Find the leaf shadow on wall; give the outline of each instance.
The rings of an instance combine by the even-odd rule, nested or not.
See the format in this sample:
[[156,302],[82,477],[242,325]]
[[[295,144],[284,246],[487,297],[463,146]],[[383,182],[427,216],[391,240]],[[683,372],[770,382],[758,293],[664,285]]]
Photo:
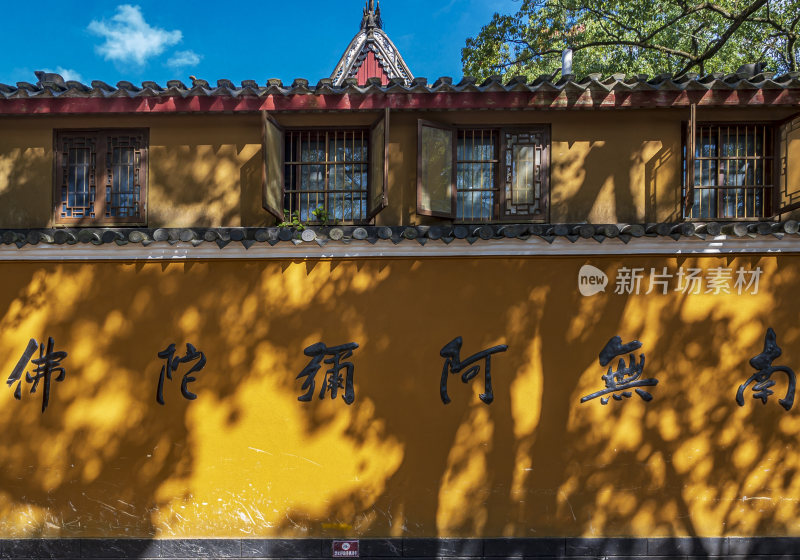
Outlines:
[[[278,536],[451,537],[779,535],[789,533],[795,525],[797,459],[792,450],[800,426],[775,403],[734,405],[735,388],[753,372],[746,361],[761,350],[766,327],[775,326],[784,355],[778,361],[792,367],[800,358],[792,349],[800,337],[791,287],[796,271],[791,259],[764,260],[765,276],[759,296],[615,296],[580,297],[573,278],[579,267],[558,259],[408,260],[143,264],[23,264],[8,268],[0,311],[6,368],[12,367],[28,338],[54,336],[57,348],[69,351],[67,380],[54,384],[50,408],[40,415],[38,397],[25,393],[19,403],[7,391],[1,417],[4,430],[2,469],[5,534],[30,536]],[[647,374],[659,378],[652,402],[578,403],[581,397],[602,387],[597,353],[613,335],[642,340]],[[340,399],[298,403],[305,347],[321,341],[327,344],[360,343],[354,354],[356,402],[349,407]],[[463,336],[462,358],[499,343],[510,348],[492,359],[495,400],[489,407],[480,402],[481,375],[468,386],[449,376],[450,405],[439,400],[440,349],[455,336]],[[209,363],[191,386],[199,398],[190,402],[180,396],[181,371],[165,385],[165,407],[154,402],[160,364],[155,354],[173,342],[181,353],[187,342],[206,352]],[[608,273],[635,260],[590,259]],[[758,259],[714,260],[720,266],[756,266]],[[698,266],[700,259],[670,260],[672,268]],[[636,266],[658,266],[663,260],[637,257]]]

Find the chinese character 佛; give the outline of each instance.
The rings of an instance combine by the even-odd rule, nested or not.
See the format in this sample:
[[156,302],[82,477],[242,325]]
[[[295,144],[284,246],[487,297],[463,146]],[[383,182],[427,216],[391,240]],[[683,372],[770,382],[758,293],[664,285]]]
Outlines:
[[600,397],[603,405],[607,405],[610,399],[604,395],[612,394],[614,400],[620,401],[624,398],[629,398],[633,395],[628,389],[633,389],[645,401],[651,401],[654,396],[639,387],[654,386],[658,384],[658,379],[642,379],[645,362],[645,356],[641,353],[638,363],[633,353],[642,346],[641,342],[635,341],[623,345],[620,336],[614,336],[606,345],[599,355],[600,364],[604,367],[617,357],[630,353],[628,366],[624,358],[620,358],[616,372],[610,364],[606,375],[601,376],[607,388],[581,398],[581,403]]
[[440,354],[445,360],[443,367],[440,385],[440,395],[444,404],[448,404],[450,400],[447,389],[448,374],[457,374],[463,372],[461,376],[462,382],[466,384],[480,373],[480,364],[475,363],[485,359],[484,368],[484,379],[485,391],[478,396],[487,405],[493,401],[493,391],[491,381],[491,356],[497,353],[504,352],[508,349],[508,345],[499,345],[479,352],[461,361],[460,354],[462,343],[462,337],[457,337],[448,343],[441,349]]
[[765,338],[763,352],[751,359],[749,363],[757,371],[743,384],[737,390],[736,401],[739,406],[744,406],[744,393],[749,384],[754,383],[752,389],[754,399],[761,399],[763,404],[766,404],[768,397],[774,393],[770,388],[777,383],[771,377],[774,372],[784,372],[788,378],[788,388],[785,398],[778,400],[779,404],[787,411],[792,408],[795,396],[796,376],[791,368],[784,366],[772,366],[772,362],[782,354],[781,348],[777,345],[775,332],[772,328],[768,328]]
[[[298,397],[299,401],[308,402],[312,400],[316,385],[315,378],[325,357],[330,356],[323,362],[332,366],[326,370],[321,390],[319,394],[319,399],[323,399],[326,393],[330,392],[331,399],[336,399],[339,389],[344,389],[343,399],[348,406],[354,402],[354,383],[353,379],[354,365],[350,362],[343,361],[353,356],[353,351],[360,346],[356,343],[350,343],[332,347],[327,347],[324,343],[319,342],[304,349],[304,354],[312,358],[302,371],[297,375],[295,379],[306,378],[301,387],[306,393]],[[347,370],[343,378],[341,370]]]
[[156,400],[159,404],[164,405],[163,393],[163,389],[165,377],[172,380],[172,372],[177,370],[181,363],[187,363],[197,360],[189,370],[183,377],[181,385],[181,392],[184,397],[189,400],[194,400],[198,396],[188,390],[188,384],[197,380],[191,374],[202,370],[206,364],[206,358],[203,352],[199,352],[192,344],[186,343],[187,351],[183,357],[175,357],[176,348],[175,344],[171,344],[164,350],[158,353],[158,357],[165,360],[165,362],[161,369],[157,390]]
[[[36,366],[33,370],[33,375],[29,372],[25,372],[25,382],[32,384],[30,394],[35,393],[41,380],[43,387],[42,414],[49,404],[50,387],[52,375],[57,373],[56,382],[64,381],[66,373],[60,363],[67,357],[67,353],[62,351],[54,352],[54,339],[49,337],[46,350],[44,344],[40,344],[34,339],[30,340],[26,349],[7,380],[7,385],[12,386],[16,381],[17,385],[14,394],[15,399],[21,400],[21,394],[22,374],[29,362]],[[32,359],[38,347],[40,357]]]

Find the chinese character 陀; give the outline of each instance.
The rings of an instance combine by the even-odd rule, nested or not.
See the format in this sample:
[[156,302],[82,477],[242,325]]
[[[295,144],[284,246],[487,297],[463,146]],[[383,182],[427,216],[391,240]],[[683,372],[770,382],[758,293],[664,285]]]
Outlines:
[[493,391],[491,381],[491,356],[497,353],[504,352],[508,349],[508,345],[498,345],[475,354],[461,361],[460,354],[462,343],[462,337],[457,337],[448,343],[441,349],[440,354],[445,360],[443,367],[440,385],[440,395],[444,404],[448,404],[450,400],[447,389],[448,374],[456,374],[461,373],[462,382],[466,384],[478,375],[481,366],[475,362],[484,361],[484,392],[478,396],[487,405],[493,401]]
[[[44,344],[40,344],[34,339],[30,340],[26,349],[7,380],[7,385],[12,386],[16,381],[17,385],[14,394],[15,399],[21,400],[21,381],[22,374],[28,364],[31,363],[36,366],[33,370],[33,375],[29,372],[25,372],[25,381],[31,384],[30,394],[35,393],[41,380],[43,384],[42,414],[49,404],[50,387],[52,375],[58,374],[54,381],[59,382],[65,380],[66,370],[61,366],[61,362],[67,357],[67,353],[62,351],[54,352],[54,339],[49,337],[46,349]],[[33,358],[38,347],[39,357]]]
[[[325,375],[319,395],[319,399],[324,399],[326,392],[330,392],[331,399],[336,399],[339,389],[344,389],[342,397],[346,404],[351,405],[354,401],[354,383],[353,379],[354,369],[353,363],[344,361],[353,356],[353,351],[360,346],[356,343],[350,343],[332,347],[327,347],[324,343],[320,342],[304,348],[304,354],[312,359],[296,377],[296,379],[306,378],[301,387],[306,393],[298,397],[299,401],[308,402],[312,400],[316,385],[315,379],[325,356],[324,363],[332,366],[325,371]],[[340,372],[345,369],[345,376]]]
[[775,331],[768,327],[765,337],[763,352],[751,359],[749,363],[757,371],[743,384],[737,390],[736,401],[739,406],[744,406],[744,393],[749,384],[754,383],[752,389],[754,399],[761,399],[763,404],[766,404],[768,397],[774,393],[771,389],[777,382],[770,378],[774,372],[784,372],[788,378],[788,388],[785,398],[778,400],[779,404],[787,411],[792,408],[795,396],[796,376],[791,368],[784,366],[772,366],[772,362],[782,354],[782,350],[777,344]]
[[624,398],[629,398],[633,395],[628,389],[633,389],[645,401],[651,401],[654,396],[639,387],[654,386],[658,384],[658,379],[642,379],[645,362],[645,355],[641,353],[638,363],[633,353],[643,345],[637,340],[623,345],[620,337],[615,335],[606,345],[599,355],[600,364],[604,367],[617,357],[630,353],[628,365],[624,358],[620,358],[616,372],[610,364],[606,375],[601,376],[607,388],[581,398],[581,403],[600,397],[603,405],[608,404],[609,398],[604,395],[612,394],[614,400],[620,401]]
[[159,404],[164,405],[163,393],[163,389],[165,377],[172,380],[172,372],[177,370],[181,363],[188,363],[197,360],[189,370],[183,377],[181,385],[181,392],[184,398],[191,400],[197,399],[197,395],[189,391],[188,384],[197,380],[191,374],[202,370],[206,364],[206,358],[203,352],[199,352],[192,344],[186,343],[187,352],[183,357],[175,356],[176,347],[175,344],[171,344],[164,350],[158,353],[158,357],[165,360],[165,362],[161,369],[157,390],[156,400]]

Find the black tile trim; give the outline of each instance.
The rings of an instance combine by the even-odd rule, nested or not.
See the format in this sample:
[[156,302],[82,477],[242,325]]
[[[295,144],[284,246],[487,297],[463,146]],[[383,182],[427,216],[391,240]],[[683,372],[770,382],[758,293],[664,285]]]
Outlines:
[[[567,559],[571,560],[604,558],[609,559],[689,560],[715,558],[741,558],[800,559],[800,537],[730,537],[708,538],[679,537],[669,538],[548,538],[497,538],[475,539],[449,538],[392,538],[360,539],[360,557],[378,559],[400,558],[407,559],[540,559]],[[230,558],[273,559],[332,559],[332,539],[125,539],[0,539],[0,558],[20,560],[56,559],[61,560],[131,558],[145,559],[180,558],[226,559]]]
[[557,237],[565,238],[573,243],[592,239],[599,243],[611,238],[618,238],[627,243],[642,238],[668,237],[676,240],[682,237],[704,239],[709,235],[724,234],[731,238],[770,238],[781,239],[788,235],[792,238],[800,232],[800,223],[792,219],[782,222],[762,222],[754,223],[734,222],[634,224],[550,224],[533,223],[513,224],[492,224],[412,226],[306,226],[302,233],[306,234],[307,240],[301,240],[301,232],[294,228],[144,228],[140,227],[0,229],[0,244],[20,248],[30,245],[64,246],[81,244],[116,245],[140,244],[146,246],[155,243],[173,245],[180,242],[194,246],[215,243],[222,248],[232,242],[241,243],[247,248],[257,244],[274,246],[279,243],[316,243],[322,245],[331,242],[347,244],[354,243],[375,243],[382,240],[390,240],[395,244],[403,242],[424,244],[429,240],[447,244],[455,238],[465,238],[471,242],[489,243],[507,238],[525,240],[535,236],[551,242]]
[[338,95],[345,94],[374,95],[392,93],[415,94],[497,92],[548,92],[565,90],[592,91],[607,93],[613,90],[657,93],[665,91],[706,90],[719,90],[727,92],[739,89],[750,91],[762,89],[797,89],[800,85],[800,72],[790,72],[780,75],[756,67],[727,74],[717,73],[702,75],[691,73],[677,79],[668,73],[653,76],[616,74],[609,76],[590,74],[586,76],[567,75],[555,80],[547,74],[531,81],[518,77],[493,76],[481,82],[475,78],[466,76],[459,82],[454,84],[452,78],[442,77],[429,83],[425,77],[417,77],[412,80],[394,79],[385,86],[375,82],[359,85],[355,79],[346,79],[342,85],[337,85],[329,78],[322,78],[316,86],[303,79],[296,79],[290,84],[283,84],[281,80],[269,79],[264,85],[252,80],[244,80],[239,87],[228,79],[220,79],[213,85],[204,80],[193,79],[191,86],[176,80],[167,81],[166,88],[152,81],[144,81],[140,87],[125,81],[118,82],[115,87],[100,81],[93,81],[88,85],[75,81],[68,81],[56,73],[36,72],[37,83],[19,82],[15,85],[0,84],[0,99],[53,98],[62,97],[81,98],[158,97],[169,96],[192,97],[236,97],[244,95],[263,97],[270,95]]

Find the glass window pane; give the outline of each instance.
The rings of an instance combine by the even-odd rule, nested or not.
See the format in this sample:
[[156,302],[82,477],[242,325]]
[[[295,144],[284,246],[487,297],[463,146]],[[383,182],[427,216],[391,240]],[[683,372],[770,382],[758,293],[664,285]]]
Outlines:
[[421,204],[422,208],[438,213],[451,213],[452,179],[453,164],[452,159],[452,132],[447,130],[426,126],[422,128],[420,149],[422,154],[421,171],[422,190],[421,195]]

